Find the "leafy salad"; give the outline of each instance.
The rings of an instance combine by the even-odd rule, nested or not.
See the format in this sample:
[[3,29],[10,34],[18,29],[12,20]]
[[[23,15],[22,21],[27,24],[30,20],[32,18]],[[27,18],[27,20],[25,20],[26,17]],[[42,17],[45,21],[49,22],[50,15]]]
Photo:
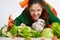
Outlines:
[[8,26],[7,25],[3,25],[5,26],[1,28],[0,31],[0,36],[3,37],[17,37],[30,38],[35,38],[42,37],[49,38],[53,38],[54,36],[58,36],[56,37],[60,38],[60,24],[56,22],[54,22],[51,24],[51,28],[44,28],[42,32],[38,32],[38,31],[32,29],[31,27],[27,26],[21,27],[23,26],[17,26],[14,24],[8,32]]

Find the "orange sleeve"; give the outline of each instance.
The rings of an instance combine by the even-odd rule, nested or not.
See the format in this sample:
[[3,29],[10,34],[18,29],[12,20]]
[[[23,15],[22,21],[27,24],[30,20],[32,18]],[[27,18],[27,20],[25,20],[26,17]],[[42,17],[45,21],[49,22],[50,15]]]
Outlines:
[[24,0],[24,1],[19,3],[22,8],[25,8],[23,7],[28,6],[28,1],[30,0]]

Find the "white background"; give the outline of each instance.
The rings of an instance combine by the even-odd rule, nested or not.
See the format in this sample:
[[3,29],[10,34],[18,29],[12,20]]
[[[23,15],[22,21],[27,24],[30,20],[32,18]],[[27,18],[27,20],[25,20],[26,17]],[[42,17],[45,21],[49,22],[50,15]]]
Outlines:
[[[19,3],[21,0],[0,0],[0,27],[1,27],[6,24],[7,25],[8,22],[8,18],[11,13],[13,19],[15,19],[17,16],[20,15],[24,8],[22,8],[20,7]],[[46,1],[49,2],[50,5],[52,5],[52,7],[54,7],[56,10],[57,11],[58,17],[60,19],[60,14],[59,13],[60,13],[60,0],[45,0]],[[23,0],[22,0],[23,1]]]

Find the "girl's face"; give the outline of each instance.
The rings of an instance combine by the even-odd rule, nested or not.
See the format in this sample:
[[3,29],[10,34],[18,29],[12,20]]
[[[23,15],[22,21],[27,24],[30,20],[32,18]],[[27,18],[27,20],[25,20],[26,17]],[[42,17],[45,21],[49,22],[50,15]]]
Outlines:
[[29,9],[30,15],[31,15],[33,20],[37,20],[41,15],[42,11],[42,8],[40,4],[38,3],[34,4],[33,3]]

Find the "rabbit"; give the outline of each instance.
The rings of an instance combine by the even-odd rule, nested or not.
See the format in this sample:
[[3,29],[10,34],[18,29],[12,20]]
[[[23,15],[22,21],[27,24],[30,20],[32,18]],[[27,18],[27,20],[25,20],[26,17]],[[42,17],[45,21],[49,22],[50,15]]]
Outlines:
[[44,29],[45,25],[46,25],[44,20],[43,19],[39,19],[32,24],[32,29],[33,29],[40,32]]

